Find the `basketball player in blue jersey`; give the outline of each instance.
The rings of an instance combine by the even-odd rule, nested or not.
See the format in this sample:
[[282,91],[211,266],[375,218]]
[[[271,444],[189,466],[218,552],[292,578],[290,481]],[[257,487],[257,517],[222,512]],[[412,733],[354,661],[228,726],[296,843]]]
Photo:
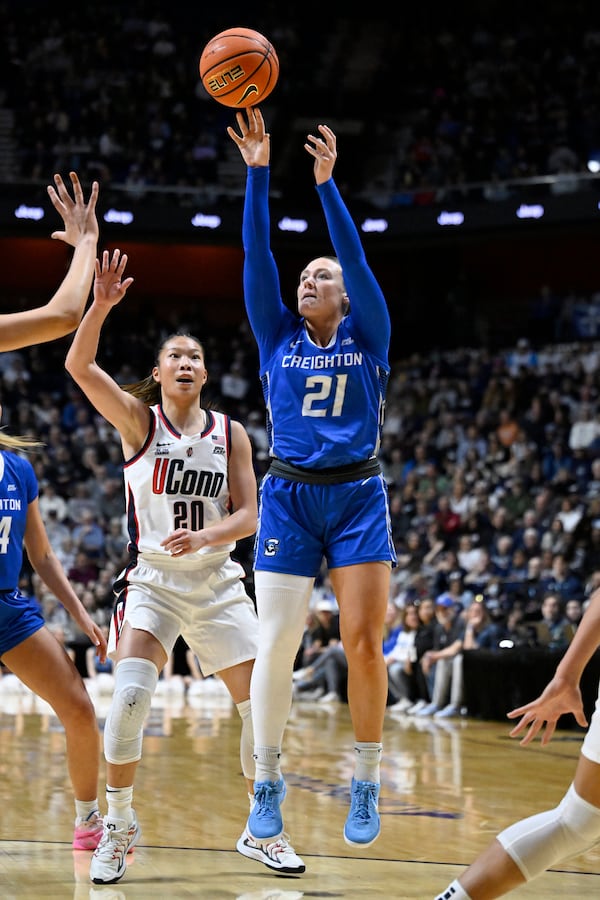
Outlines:
[[377,459],[389,371],[390,320],[384,296],[366,260],[357,230],[331,177],[336,159],[336,136],[328,126],[319,125],[320,136],[309,135],[304,147],[313,158],[316,187],[336,255],[313,258],[299,275],[296,316],[282,302],[278,272],[270,247],[269,186],[270,142],[259,108],[236,113],[238,130],[227,128],[248,167],[242,230],[245,255],[243,279],[246,310],[259,348],[260,374],[266,407],[271,463],[260,487],[258,528],[255,543],[255,587],[260,629],[258,650],[251,685],[256,764],[255,803],[245,828],[255,840],[271,841],[284,830],[280,806],[286,791],[280,762],[283,736],[291,704],[293,663],[301,641],[313,583],[325,557],[340,612],[341,639],[348,659],[348,699],[355,739],[355,768],[350,789],[350,809],[343,831],[349,845],[367,848],[381,832],[378,805],[383,724],[387,695],[387,672],[382,651],[382,637],[389,593],[390,569],[397,561],[391,535],[387,488]]
[[[18,588],[25,547],[30,564],[93,644],[100,659],[106,659],[107,641],[76,595],[49,543],[39,508],[37,479],[25,452],[36,447],[36,443],[1,433],[0,441],[0,659],[22,682],[51,706],[62,724],[65,732],[68,769],[74,792],[76,817],[73,841],[74,849],[94,850],[102,835],[102,819],[99,813],[97,794],[100,761],[99,734],[95,711],[80,674],[63,648],[45,625],[43,615],[36,600],[23,595]],[[48,186],[49,197],[63,221],[63,230],[53,232],[52,237],[75,247],[70,266],[60,286],[48,303],[35,309],[0,315],[0,351],[4,352],[63,337],[76,328],[82,316],[91,287],[97,251],[98,227],[95,211],[99,185],[94,181],[87,204],[77,175],[71,171],[72,198],[60,175],[55,175],[54,186]]]
[[[201,393],[207,378],[203,347],[195,337],[177,333],[163,340],[150,376],[138,384],[122,388],[95,362],[101,329],[112,307],[122,300],[133,279],[123,278],[127,257],[115,249],[111,259],[106,251],[97,266],[93,302],[83,319],[66,358],[66,368],[99,413],[119,431],[123,450],[130,561],[115,585],[117,597],[109,635],[109,656],[115,660],[113,697],[104,730],[108,808],[102,839],[91,860],[90,877],[95,884],[116,883],[126,871],[126,854],[139,840],[140,830],[132,804],[134,777],[142,751],[143,727],[159,677],[180,634],[198,659],[204,676],[218,674],[229,691],[242,719],[240,756],[249,796],[253,794],[254,771],[250,681],[257,646],[258,624],[255,608],[243,586],[244,569],[230,557],[238,540],[255,533],[257,517],[257,488],[250,440],[243,426],[224,414],[201,407]],[[248,838],[245,853],[281,874],[304,871],[303,864],[283,837],[266,847]]]
[[[582,744],[574,778],[557,807],[527,817],[504,829],[457,880],[453,881],[435,900],[491,900],[502,896],[534,879],[551,867],[588,850],[600,841],[600,692],[589,727]],[[511,738],[523,735],[521,745],[528,745],[542,731],[541,744],[545,747],[550,741],[561,716],[572,713],[581,728],[588,725],[584,711],[580,683],[585,668],[600,645],[600,590],[592,595],[588,607],[567,650],[558,665],[553,678],[539,697],[531,702],[510,712],[507,717],[520,720],[510,733]]]

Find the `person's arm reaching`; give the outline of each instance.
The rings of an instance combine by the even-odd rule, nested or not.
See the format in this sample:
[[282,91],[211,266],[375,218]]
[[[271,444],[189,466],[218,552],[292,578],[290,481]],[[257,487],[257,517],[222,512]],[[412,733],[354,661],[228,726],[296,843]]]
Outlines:
[[52,239],[61,240],[74,247],[74,253],[67,273],[60,286],[47,304],[34,309],[0,315],[0,352],[19,348],[60,338],[74,331],[81,320],[90,291],[93,278],[99,232],[95,210],[99,189],[97,181],[93,183],[89,199],[86,205],[78,177],[74,171],[70,175],[73,192],[73,199],[59,174],[54,176],[55,186],[48,186],[48,194],[55,208],[63,219],[64,229],[52,232]]
[[519,722],[510,733],[511,738],[519,736],[528,729],[521,741],[523,745],[530,743],[543,728],[541,741],[542,745],[548,744],[554,733],[559,718],[565,714],[572,713],[580,727],[586,727],[588,723],[584,713],[580,682],[585,667],[600,644],[600,589],[594,594],[569,646],[558,665],[554,676],[540,696],[533,701],[509,712],[508,717],[512,719],[521,717]]
[[248,108],[246,118],[240,111],[235,114],[240,134],[231,127],[227,127],[227,132],[238,148],[247,167],[247,176],[242,227],[242,238],[244,250],[244,297],[249,321],[258,344],[262,363],[268,359],[277,343],[281,323],[294,318],[281,299],[279,274],[270,246],[270,218],[268,205],[270,149],[270,141],[261,112],[255,108]]
[[391,334],[391,324],[386,302],[380,287],[367,261],[357,228],[347,209],[333,178],[333,169],[337,156],[336,136],[327,125],[318,125],[321,137],[310,134],[304,146],[306,150],[314,159],[314,172],[316,188],[323,207],[331,241],[343,272],[345,284],[349,295],[352,320],[367,348],[382,359],[386,360]]

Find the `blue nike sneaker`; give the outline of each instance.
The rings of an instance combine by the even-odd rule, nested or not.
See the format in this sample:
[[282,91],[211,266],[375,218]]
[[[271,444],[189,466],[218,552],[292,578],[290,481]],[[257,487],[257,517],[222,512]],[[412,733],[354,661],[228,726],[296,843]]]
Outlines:
[[357,781],[353,777],[351,787],[351,807],[344,828],[344,839],[347,844],[353,846],[368,847],[376,840],[380,832],[380,818],[378,812],[378,803],[380,784],[364,781]]
[[280,806],[286,796],[286,786],[284,781],[282,777],[277,781],[255,782],[254,801],[255,801],[248,819],[247,828],[253,838],[261,841],[278,838],[283,832],[283,822],[280,810]]

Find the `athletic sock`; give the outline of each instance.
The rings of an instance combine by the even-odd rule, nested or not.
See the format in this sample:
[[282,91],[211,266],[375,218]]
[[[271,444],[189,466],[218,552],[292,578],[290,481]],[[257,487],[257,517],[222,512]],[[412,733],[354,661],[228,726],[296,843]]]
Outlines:
[[456,879],[448,887],[445,891],[437,896],[434,900],[470,900],[469,896]]
[[133,817],[132,808],[133,790],[133,786],[117,788],[106,784],[106,797],[108,806],[107,815],[108,819],[124,819],[127,825],[131,824]]
[[95,800],[89,801],[85,801],[75,800],[76,819],[78,825],[86,821],[95,813],[99,814],[99,806],[97,798]]
[[355,753],[355,767],[354,778],[358,781],[366,781],[379,784],[380,780],[380,761],[382,753],[382,744],[375,742],[356,742],[354,747]]
[[255,782],[269,781],[274,782],[278,781],[281,777],[281,749],[277,747],[255,747],[254,758],[256,765],[255,778]]

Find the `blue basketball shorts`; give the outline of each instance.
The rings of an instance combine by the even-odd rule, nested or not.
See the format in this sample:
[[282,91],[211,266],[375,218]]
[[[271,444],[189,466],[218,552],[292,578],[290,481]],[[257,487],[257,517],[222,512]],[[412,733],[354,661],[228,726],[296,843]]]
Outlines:
[[25,596],[17,589],[0,592],[0,658],[7,652],[20,644],[45,625],[37,600]]
[[268,473],[262,480],[259,495],[259,515],[254,550],[254,569],[262,571],[270,571],[316,578],[324,557],[329,569],[368,562],[383,561],[396,565],[396,554],[392,538],[387,485],[382,475],[372,476],[363,480],[334,484],[320,485],[292,481]]

